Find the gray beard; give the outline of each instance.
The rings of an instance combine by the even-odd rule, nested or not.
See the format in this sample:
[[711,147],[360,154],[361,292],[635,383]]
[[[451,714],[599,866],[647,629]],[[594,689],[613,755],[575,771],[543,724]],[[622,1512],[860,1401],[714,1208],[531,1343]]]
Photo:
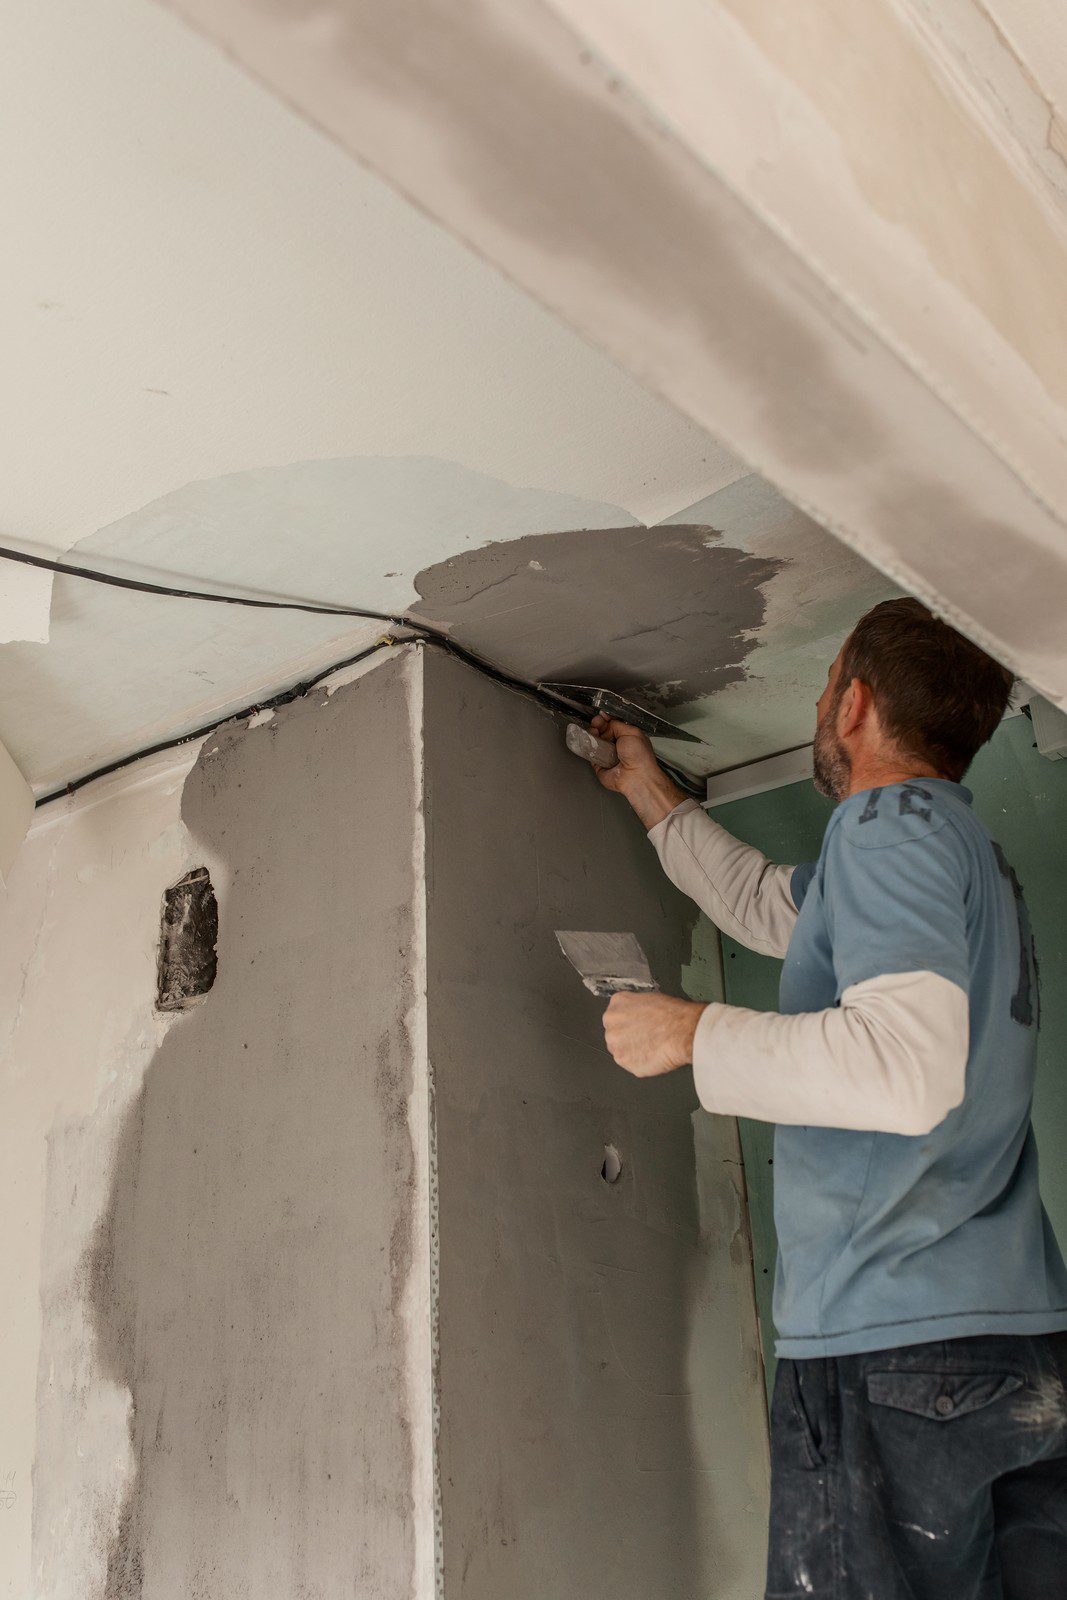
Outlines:
[[845,749],[833,730],[832,722],[837,713],[834,707],[817,725],[813,746],[813,782],[817,791],[826,797],[839,802],[848,796],[851,773],[851,766]]

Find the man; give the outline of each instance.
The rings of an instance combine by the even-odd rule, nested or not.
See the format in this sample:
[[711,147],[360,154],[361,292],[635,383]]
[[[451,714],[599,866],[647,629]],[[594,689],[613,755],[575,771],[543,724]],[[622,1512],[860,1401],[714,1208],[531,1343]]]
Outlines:
[[726,833],[660,769],[645,737],[626,725],[598,718],[595,731],[617,743],[618,763],[599,778],[630,801],[671,879],[734,939],[783,960],[779,1014],[649,995],[615,995],[605,1014],[606,1043],[620,1065],[640,1077],[690,1064],[705,1109],[775,1122],[775,1208],[779,1245],[774,1304],[779,1360],[772,1411],[772,1497],[767,1599],[798,1595],[850,1600],[1052,1600],[1067,1596],[1067,1274],[1041,1202],[1031,1115],[1038,1020],[1037,971],[1022,890],[1002,852],[973,813],[961,777],[1004,713],[1012,682],[1006,670],[913,599],[880,604],[859,620],[832,666],[819,705],[813,757],[816,787],[837,801],[816,864],[777,867]]

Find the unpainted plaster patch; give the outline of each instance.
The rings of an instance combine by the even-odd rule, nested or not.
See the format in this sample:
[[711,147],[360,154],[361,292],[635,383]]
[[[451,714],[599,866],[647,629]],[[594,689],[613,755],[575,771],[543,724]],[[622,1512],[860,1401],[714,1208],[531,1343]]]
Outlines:
[[672,707],[744,678],[743,663],[766,611],[762,588],[785,564],[722,543],[720,533],[708,524],[674,524],[654,528],[632,527],[560,531],[487,544],[421,570],[414,580],[421,600],[411,613],[449,629],[457,640],[528,678],[587,682],[624,692],[651,706]]

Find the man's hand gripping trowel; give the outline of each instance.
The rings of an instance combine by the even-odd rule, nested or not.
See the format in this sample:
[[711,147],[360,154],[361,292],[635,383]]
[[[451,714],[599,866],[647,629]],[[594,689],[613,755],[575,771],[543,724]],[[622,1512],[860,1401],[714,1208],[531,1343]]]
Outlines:
[[[606,998],[618,993],[649,993],[658,991],[643,950],[633,933],[557,931],[556,937],[563,952],[592,994]],[[701,743],[697,737],[609,690],[591,686],[553,682],[540,685],[584,715],[602,713],[654,737]],[[615,742],[602,739],[576,721],[566,725],[565,738],[568,749],[597,768],[608,769],[618,764]]]
[[[633,703],[613,691],[592,686],[553,682],[544,682],[540,686],[587,717],[592,714],[601,713],[642,731],[651,737],[698,743],[702,742],[698,737]],[[566,725],[565,738],[568,749],[595,767],[607,769],[617,764],[618,758],[614,743],[600,738],[577,722],[571,722]]]

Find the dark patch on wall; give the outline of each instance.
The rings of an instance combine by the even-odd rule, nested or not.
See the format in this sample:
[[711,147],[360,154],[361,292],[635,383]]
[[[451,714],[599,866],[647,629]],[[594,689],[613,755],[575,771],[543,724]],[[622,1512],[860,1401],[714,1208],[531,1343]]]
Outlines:
[[[411,1260],[415,1166],[406,1118],[414,1064],[406,1014],[412,1002],[414,767],[405,664],[396,660],[328,698],[296,702],[260,731],[231,725],[210,742],[185,784],[181,813],[194,838],[225,865],[227,887],[213,1000],[167,1034],[124,1118],[109,1177],[107,1202],[76,1276],[58,1275],[86,1309],[94,1337],[93,1373],[129,1392],[133,1473],[121,1504],[100,1504],[99,1560],[107,1579],[94,1600],[228,1600],[241,1594],[327,1600],[355,1593],[411,1600],[414,1577],[412,1444],[405,1400],[406,1344],[401,1302]],[[70,1124],[49,1159],[52,1206],[77,1182],[77,1160],[92,1130]],[[45,1381],[39,1406],[60,1406]],[[49,1421],[49,1438],[62,1437],[62,1415]]]
[[617,690],[653,708],[680,705],[745,677],[743,663],[766,611],[762,587],[784,564],[722,544],[718,531],[706,525],[672,524],[659,526],[553,532],[492,543],[426,568],[413,580],[421,599],[411,614],[447,627],[457,640],[527,678],[587,682]]
[[144,1565],[137,1519],[139,1502],[134,1483],[129,1486],[120,1514],[117,1531],[107,1551],[107,1565],[103,1600],[140,1600],[144,1590]]
[[207,869],[202,867],[193,870],[164,892],[157,971],[157,1008],[162,1011],[184,1010],[213,987],[217,972],[218,911],[216,898]]
[[[135,1221],[136,1178],[139,1167],[144,1115],[144,1093],[142,1088],[125,1114],[111,1169],[110,1204],[97,1223],[82,1265],[79,1287],[84,1294],[94,1334],[94,1359],[98,1372],[110,1382],[131,1393],[130,1436],[134,1458],[139,1461],[142,1451],[142,1411],[137,1403],[132,1377],[136,1356],[137,1295],[124,1247]],[[139,1481],[136,1477],[126,1487],[113,1534],[101,1528],[97,1532],[106,1571],[102,1600],[142,1600],[144,1565],[141,1542]]]

